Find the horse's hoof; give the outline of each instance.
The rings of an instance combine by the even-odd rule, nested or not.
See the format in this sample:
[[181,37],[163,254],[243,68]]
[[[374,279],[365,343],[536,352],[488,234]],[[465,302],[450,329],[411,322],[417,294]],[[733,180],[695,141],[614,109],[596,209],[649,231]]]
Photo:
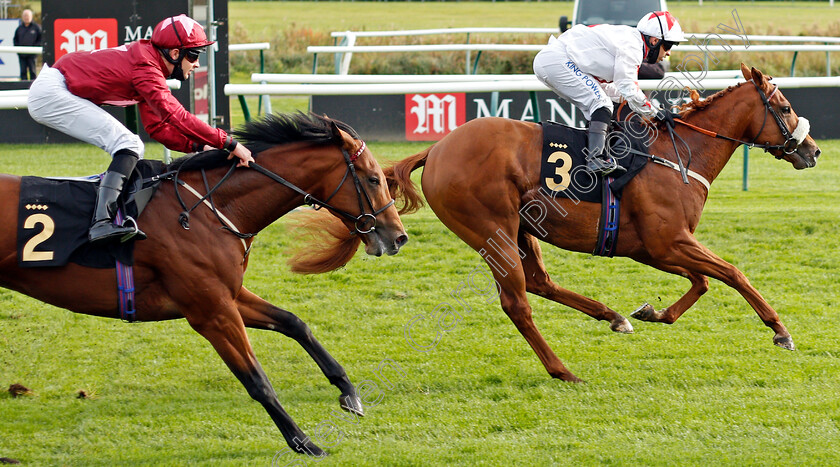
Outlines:
[[307,437],[305,437],[305,443],[299,442],[299,438],[295,438],[295,445],[290,447],[299,454],[303,454],[311,456],[317,458],[323,458],[327,456],[327,453],[315,444]]
[[654,317],[656,312],[654,307],[648,303],[644,303],[632,313],[631,312],[630,317],[643,321],[655,321]]
[[786,337],[774,337],[774,345],[778,346],[787,350],[791,350],[791,351],[795,350],[795,346],[792,340],[792,337],[788,336]]
[[339,398],[341,408],[346,411],[354,414],[360,416],[364,416],[364,409],[360,399],[357,395],[341,395]]
[[579,378],[567,370],[561,373],[550,374],[553,378],[561,380],[565,382],[574,383],[585,383],[585,381]]
[[612,322],[610,325],[610,329],[615,332],[624,333],[633,333],[634,330],[630,322],[624,317],[620,317],[621,319],[617,321]]

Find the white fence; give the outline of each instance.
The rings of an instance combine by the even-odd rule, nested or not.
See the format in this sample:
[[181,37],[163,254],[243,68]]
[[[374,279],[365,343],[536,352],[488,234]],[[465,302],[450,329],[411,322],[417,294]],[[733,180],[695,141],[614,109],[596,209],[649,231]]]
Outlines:
[[[336,74],[348,74],[353,53],[433,52],[446,51],[458,51],[466,53],[466,73],[470,74],[471,52],[479,52],[472,70],[477,67],[478,59],[483,51],[526,51],[535,52],[542,49],[546,43],[536,44],[470,44],[470,35],[482,33],[509,34],[523,33],[534,34],[558,34],[557,30],[553,28],[447,28],[392,31],[347,31],[330,33],[335,39],[342,38],[340,45],[328,46],[311,46],[306,50],[314,55],[313,74],[317,68],[317,54],[322,53],[335,53]],[[794,52],[791,68],[791,76],[794,75],[795,63],[799,52],[826,52],[826,75],[830,77],[830,52],[840,51],[840,37],[816,36],[739,35],[731,34],[694,34],[688,33],[689,43],[673,48],[674,52],[729,52],[734,49],[740,52]],[[356,39],[364,37],[389,37],[446,34],[467,34],[466,44],[393,45],[389,46],[356,46]],[[786,45],[752,45],[756,42],[782,42],[793,43]],[[709,45],[711,42],[732,41],[738,45],[737,49],[732,45]],[[821,45],[806,43],[820,43]],[[704,68],[708,69],[708,62]]]
[[[224,89],[225,94],[231,96],[252,95],[360,95],[467,92],[548,91],[547,87],[532,76],[504,80],[432,82],[414,82],[409,75],[404,82],[371,82],[331,84],[227,84]],[[821,87],[840,87],[840,77],[815,77],[809,78],[782,77],[772,79],[781,89],[790,88]],[[706,89],[721,89],[741,83],[743,79],[704,78],[698,82]],[[667,81],[668,77],[663,80],[639,80],[639,87],[644,90],[662,89],[663,81]],[[671,74],[672,83],[679,83],[679,74]],[[701,76],[694,76],[695,82]]]
[[[0,109],[24,109],[28,108],[27,102],[29,91],[27,88],[22,90],[6,90],[0,91]],[[181,89],[182,81],[172,79],[166,81],[169,88],[173,90]]]
[[0,46],[0,53],[9,53],[32,54],[42,54],[42,48],[39,46]]
[[270,43],[266,42],[260,43],[233,44],[231,44],[227,47],[230,52],[237,51],[262,50],[270,50]]
[[[27,108],[27,102],[28,90],[12,90],[10,91],[0,91],[0,109],[23,109]],[[229,44],[229,51],[243,51],[260,50],[261,72],[264,71],[264,64],[263,51],[270,49],[270,43],[266,42],[261,43]],[[0,46],[0,53],[11,53],[42,54],[42,47],[38,46]],[[182,83],[177,80],[167,80],[167,84],[170,89],[175,90],[180,89]]]
[[[387,83],[417,83],[503,81],[530,80],[535,79],[533,74],[494,75],[490,74],[484,75],[353,75],[271,74],[253,73],[250,81],[257,83],[334,84],[364,84]],[[703,72],[702,79],[725,78],[740,78],[742,74],[740,70],[714,70]],[[664,77],[682,78],[683,74],[679,72],[667,72]],[[695,80],[701,77],[697,71],[698,75],[693,77]]]

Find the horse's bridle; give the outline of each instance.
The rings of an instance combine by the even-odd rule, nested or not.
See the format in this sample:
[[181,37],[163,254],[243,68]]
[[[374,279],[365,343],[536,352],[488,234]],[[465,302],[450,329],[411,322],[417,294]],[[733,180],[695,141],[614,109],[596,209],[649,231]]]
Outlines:
[[[767,152],[771,150],[782,150],[786,155],[795,152],[801,143],[790,131],[787,125],[776,111],[770,104],[770,100],[778,89],[778,85],[774,85],[773,90],[768,97],[754,80],[749,80],[753,83],[759,94],[765,107],[765,114],[762,126],[756,136],[749,145],[762,148]],[[768,111],[771,114],[779,127],[786,141],[781,145],[755,145],[754,143],[763,130],[766,124]],[[784,156],[774,156],[779,160]],[[804,134],[801,140],[804,141]]]
[[[787,125],[781,117],[770,104],[770,100],[779,88],[775,84],[772,91],[768,97],[754,80],[750,80],[757,90],[765,108],[765,113],[763,122],[761,127],[754,138],[748,142],[725,136],[693,125],[681,119],[675,119],[675,121],[704,134],[717,138],[723,139],[735,142],[751,147],[755,147],[763,149],[767,152],[774,151],[782,151],[784,155],[774,155],[777,159],[781,159],[786,155],[794,153],[804,140],[808,133],[809,125],[808,120],[803,117],[799,117],[799,122],[796,129],[791,133]],[[779,145],[761,144],[755,143],[763,131],[766,125],[768,112],[772,115],[785,139],[784,143]]]
[[[351,234],[366,234],[375,230],[376,224],[376,216],[394,204],[394,199],[381,208],[376,210],[367,192],[362,186],[355,169],[355,162],[365,149],[366,145],[363,140],[360,148],[351,155],[342,147],[342,153],[347,166],[347,170],[338,186],[326,200],[322,201],[273,172],[254,162],[249,163],[249,167],[304,196],[304,204],[314,206],[316,210],[325,207],[333,211],[354,223],[354,230],[350,230]],[[180,168],[174,173],[175,191],[176,197],[184,210],[179,217],[179,221],[184,229],[189,230],[189,213],[202,203],[207,203],[222,224],[222,228],[242,239],[254,237],[254,233],[241,233],[227,225],[230,223],[218,212],[212,199],[212,193],[222,185],[233,173],[239,161],[235,161],[227,172],[213,188],[209,187],[204,169],[202,169],[202,176],[205,186],[206,194],[200,198],[193,206],[188,209],[178,191],[178,186],[183,182],[178,179]],[[352,175],[357,194],[360,210],[360,215],[356,216],[329,204],[329,200],[336,194],[347,179],[348,174]],[[365,201],[371,212],[366,212]],[[370,227],[365,229],[366,223],[370,223]]]
[[[354,230],[350,230],[351,234],[366,234],[375,230],[377,216],[395,203],[394,199],[381,208],[376,210],[367,192],[363,187],[356,172],[354,163],[367,147],[363,140],[360,148],[351,155],[342,147],[342,151],[347,168],[343,177],[337,188],[323,201],[306,192],[274,173],[254,162],[250,163],[249,167],[283,185],[304,196],[304,204],[312,206],[317,210],[325,207],[354,223]],[[346,181],[348,174],[352,175],[361,213],[357,217],[328,203],[334,197]],[[372,212],[366,213],[365,201]],[[366,223],[370,223],[370,228],[365,228]]]

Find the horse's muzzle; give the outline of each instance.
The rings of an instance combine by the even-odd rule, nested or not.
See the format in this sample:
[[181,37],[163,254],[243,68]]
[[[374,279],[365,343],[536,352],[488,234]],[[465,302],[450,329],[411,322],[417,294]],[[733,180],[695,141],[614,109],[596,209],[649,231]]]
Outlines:
[[396,235],[389,235],[387,230],[383,228],[378,228],[365,235],[367,239],[365,251],[368,255],[377,256],[381,256],[383,253],[390,256],[397,254],[402,246],[406,244],[408,240],[408,236],[404,231],[396,232]]

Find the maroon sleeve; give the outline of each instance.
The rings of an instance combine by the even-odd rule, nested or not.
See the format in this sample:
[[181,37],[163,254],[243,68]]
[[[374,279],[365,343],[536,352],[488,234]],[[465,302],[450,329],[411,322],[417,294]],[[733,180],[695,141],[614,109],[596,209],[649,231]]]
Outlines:
[[165,124],[145,101],[138,104],[141,120],[147,133],[155,140],[161,143],[171,150],[187,153],[191,152],[195,152],[196,145],[173,126]]
[[134,87],[143,99],[140,105],[141,118],[147,132],[155,139],[159,141],[171,149],[183,152],[189,152],[194,149],[191,143],[206,144],[215,148],[224,148],[228,136],[223,130],[211,127],[186,110],[171,93],[163,76],[148,63],[141,63],[136,67],[133,80]]

